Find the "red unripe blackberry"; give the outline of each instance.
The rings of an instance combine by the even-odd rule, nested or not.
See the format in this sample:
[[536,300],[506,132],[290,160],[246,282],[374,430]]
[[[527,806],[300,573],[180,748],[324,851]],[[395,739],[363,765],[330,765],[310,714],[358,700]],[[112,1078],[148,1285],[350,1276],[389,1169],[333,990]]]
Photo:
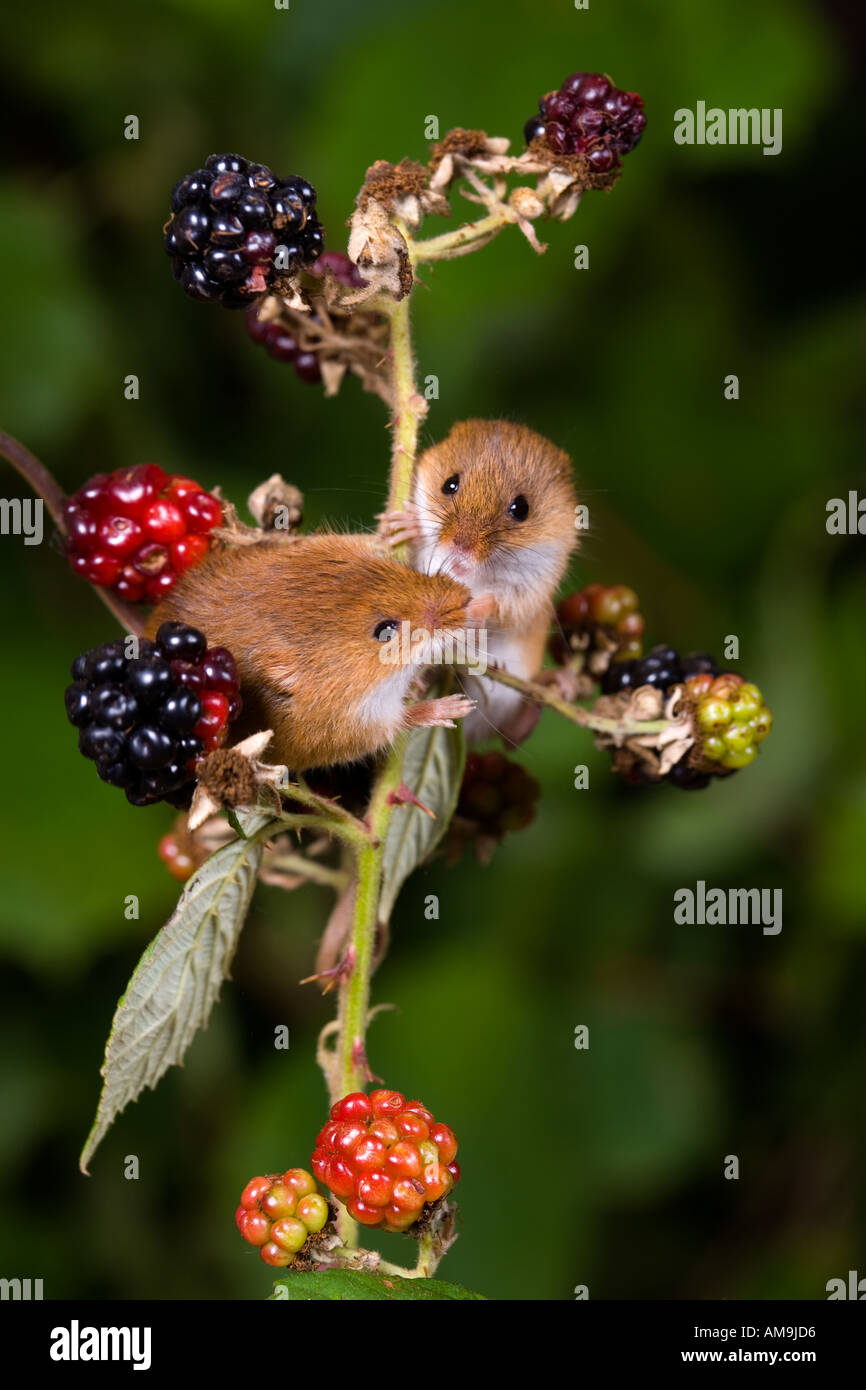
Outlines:
[[178,575],[207,553],[209,534],[222,522],[222,503],[198,484],[184,478],[173,478],[155,465],[142,465],[92,478],[67,499],[63,509],[66,528],[66,553],[73,570],[98,586],[110,588],[128,603],[157,603],[173,586]]
[[323,1229],[330,1215],[327,1201],[318,1191],[314,1178],[305,1170],[294,1168],[283,1173],[254,1178],[244,1188],[235,1218],[240,1233],[248,1243],[259,1248],[260,1256],[265,1263],[275,1267],[286,1267],[307,1243],[310,1237]]
[[407,1230],[423,1210],[450,1192],[460,1172],[453,1160],[458,1140],[449,1126],[437,1123],[432,1115],[419,1101],[406,1101],[401,1093],[379,1088],[368,1095],[358,1092],[347,1095],[331,1108],[331,1120],[321,1129],[311,1161],[313,1172],[347,1208],[350,1214],[362,1224],[395,1231]]
[[593,172],[604,173],[618,167],[621,156],[630,152],[638,144],[646,124],[642,99],[638,94],[620,91],[604,75],[578,72],[571,75],[558,91],[549,93],[539,101],[539,115],[531,117],[523,129],[527,144],[541,138],[554,153],[568,155],[583,155]]
[[[72,664],[73,683],[65,692],[67,717],[79,730],[79,750],[97,763],[98,775],[110,784],[123,787],[131,804],[146,805],[163,799],[178,807],[190,804],[197,760],[224,742],[229,724],[240,711],[239,679],[231,655],[223,648],[208,649],[204,633],[179,622],[166,622],[159,628],[155,641],[140,639],[137,657],[127,657],[124,637],[83,654]],[[167,865],[180,879],[180,858],[162,841],[159,849]],[[213,690],[211,678],[222,687]]]
[[280,180],[267,166],[231,154],[209,156],[203,168],[181,178],[171,196],[171,215],[165,229],[164,247],[171,258],[173,275],[192,298],[220,303],[227,308],[245,308],[271,286],[278,272],[275,263],[278,246],[283,248],[281,270],[290,274],[314,262],[324,249],[324,234],[316,215],[316,192],[305,179],[294,175]]

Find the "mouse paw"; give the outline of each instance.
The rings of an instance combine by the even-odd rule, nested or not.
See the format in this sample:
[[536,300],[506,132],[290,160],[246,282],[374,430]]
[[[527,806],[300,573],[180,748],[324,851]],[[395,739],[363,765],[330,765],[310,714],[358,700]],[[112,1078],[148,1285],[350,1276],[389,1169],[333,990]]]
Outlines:
[[405,722],[410,727],[442,727],[451,728],[456,727],[455,721],[471,713],[476,705],[475,701],[459,694],[455,694],[419,702],[408,707],[405,713]]
[[575,671],[568,667],[546,668],[535,677],[535,683],[541,686],[550,688],[562,699],[570,703],[583,696],[585,683]]
[[416,542],[421,539],[420,518],[417,509],[413,503],[407,502],[402,509],[386,511],[376,516],[379,523],[378,533],[391,547],[407,542]]

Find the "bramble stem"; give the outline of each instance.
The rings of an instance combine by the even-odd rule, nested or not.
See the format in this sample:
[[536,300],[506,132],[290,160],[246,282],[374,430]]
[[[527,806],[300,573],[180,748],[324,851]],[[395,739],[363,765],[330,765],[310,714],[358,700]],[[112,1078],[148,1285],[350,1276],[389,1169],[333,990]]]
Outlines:
[[336,892],[342,892],[348,885],[349,875],[345,872],[317,862],[301,854],[284,853],[272,855],[267,862],[270,869],[300,876],[314,883],[333,888]]
[[370,833],[365,823],[353,815],[338,802],[331,798],[319,795],[310,789],[302,777],[298,776],[297,781],[288,783],[282,790],[282,795],[335,819],[346,829],[354,832],[355,843],[359,839],[370,839]]
[[368,818],[373,839],[360,850],[357,857],[358,882],[349,950],[353,953],[352,966],[340,987],[338,1014],[339,1031],[332,1100],[336,1100],[350,1092],[362,1089],[368,1079],[365,1040],[370,994],[370,980],[378,917],[378,909],[385,838],[394,806],[390,796],[400,786],[406,737],[402,734],[392,747],[376,779],[370,803]]
[[[419,429],[428,409],[427,402],[416,390],[411,336],[409,295],[392,304],[388,311],[391,329],[391,359],[393,398],[391,473],[388,505],[390,510],[402,510],[410,499],[413,479]],[[408,547],[404,544],[393,549],[397,558],[406,560]]]
[[548,688],[524,680],[496,667],[488,667],[484,675],[521,693],[529,700],[552,709],[575,724],[599,733],[620,734],[625,737],[661,733],[668,727],[668,721],[664,719],[641,721],[615,719],[603,717],[554,695]]
[[464,255],[483,246],[505,227],[513,224],[516,219],[503,211],[490,214],[473,222],[467,223],[450,232],[434,237],[410,242],[410,253],[415,263],[423,264]]

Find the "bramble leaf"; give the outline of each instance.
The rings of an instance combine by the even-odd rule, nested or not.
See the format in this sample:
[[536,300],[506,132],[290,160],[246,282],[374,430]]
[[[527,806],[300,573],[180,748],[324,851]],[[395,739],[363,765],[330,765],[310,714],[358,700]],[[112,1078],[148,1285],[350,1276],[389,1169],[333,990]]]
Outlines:
[[[153,1088],[169,1067],[179,1063],[197,1031],[205,1026],[221,986],[228,973],[254,889],[263,848],[261,841],[237,838],[214,853],[187,883],[173,915],[145,950],[118,1005],[112,1025],[101,1072],[104,1083],[94,1124],[81,1155],[80,1167],[86,1174],[89,1161],[117,1115],[147,1087]],[[241,817],[244,833],[248,838],[267,826],[272,817],[255,811]]]

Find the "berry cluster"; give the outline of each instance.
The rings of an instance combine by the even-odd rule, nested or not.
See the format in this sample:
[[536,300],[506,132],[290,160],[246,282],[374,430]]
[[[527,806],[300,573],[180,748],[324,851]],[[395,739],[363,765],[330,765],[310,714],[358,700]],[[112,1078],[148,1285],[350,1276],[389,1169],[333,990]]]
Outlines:
[[[665,694],[673,685],[683,684],[686,699],[691,705],[698,738],[695,748],[670,769],[666,780],[684,790],[702,789],[708,785],[713,775],[726,775],[748,765],[757,756],[758,746],[772,729],[772,716],[757,686],[744,682],[742,677],[733,673],[719,674],[716,662],[707,653],[694,653],[682,659],[671,646],[657,645],[643,659],[612,662],[601,681],[604,694],[615,694],[647,685],[654,686]],[[620,758],[619,767],[633,781],[656,780],[638,764]]]
[[241,1234],[248,1243],[259,1248],[261,1259],[270,1266],[283,1267],[289,1265],[311,1236],[321,1231],[330,1216],[327,1200],[318,1191],[314,1178],[306,1170],[295,1168],[282,1173],[253,1178],[245,1187],[235,1214],[236,1223]]
[[253,341],[263,346],[270,356],[278,361],[291,363],[298,377],[306,383],[315,384],[321,380],[321,371],[318,357],[315,352],[303,350],[296,339],[279,320],[264,321],[259,317],[257,306],[252,306],[247,313],[247,326],[249,334]]
[[484,861],[508,832],[524,829],[533,821],[540,785],[523,766],[500,752],[494,750],[486,752],[468,752],[458,803],[449,831],[448,856],[451,862],[458,858],[466,842],[476,839],[480,858]]
[[316,192],[307,181],[296,175],[280,180],[269,167],[234,154],[210,155],[203,167],[180,179],[171,196],[171,216],[165,228],[165,248],[171,259],[173,272],[187,294],[198,300],[219,302],[226,308],[245,308],[272,284],[276,275],[275,254],[279,245],[284,249],[281,267],[288,275],[313,262],[324,248],[324,234],[316,215]]
[[757,756],[759,744],[768,736],[772,727],[772,715],[758,687],[731,673],[716,674],[709,672],[694,675],[684,681],[686,694],[694,703],[694,720],[700,735],[700,750],[706,760],[730,771],[747,766]]
[[646,124],[642,99],[638,94],[620,91],[605,75],[579,72],[568,77],[560,89],[541,98],[539,104],[540,115],[530,118],[523,129],[527,144],[541,138],[553,153],[583,155],[594,173],[607,173],[619,166],[622,155],[629,153],[638,143]]
[[92,477],[65,502],[64,513],[67,534],[66,553],[73,569],[91,582],[114,590],[124,601],[156,603],[171,590],[179,574],[201,560],[208,550],[210,532],[222,522],[222,506],[219,500],[190,478],[166,474],[157,465],[147,464]]
[[588,647],[592,649],[608,652],[620,659],[632,659],[641,655],[645,622],[639,610],[638,597],[632,589],[624,585],[608,586],[591,584],[563,599],[557,606],[558,631],[551,637],[550,652],[557,664],[564,666],[575,650]]
[[224,648],[207,648],[206,636],[196,629],[177,622],[162,623],[155,642],[140,639],[137,657],[126,657],[124,637],[78,656],[72,666],[73,682],[64,693],[68,718],[79,730],[79,750],[96,762],[99,776],[109,784],[123,787],[132,805],[146,805],[163,799],[176,806],[188,805],[193,788],[196,760],[223,743],[229,723],[237,717],[241,708],[237,670],[231,654]]
[[321,1131],[310,1163],[314,1173],[347,1208],[351,1216],[361,1224],[398,1232],[407,1230],[420,1217],[423,1208],[445,1196],[461,1176],[456,1162],[457,1140],[451,1128],[437,1121],[419,1100],[406,1101],[399,1092],[381,1089],[366,1095],[357,1091],[345,1097],[331,1108],[331,1118]]

